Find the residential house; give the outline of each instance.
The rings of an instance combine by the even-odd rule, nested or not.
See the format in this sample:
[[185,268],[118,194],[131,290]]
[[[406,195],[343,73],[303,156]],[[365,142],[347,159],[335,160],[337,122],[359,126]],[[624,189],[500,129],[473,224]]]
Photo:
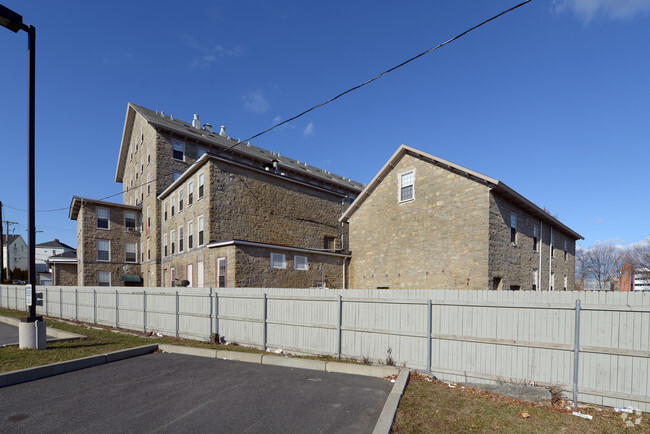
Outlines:
[[[363,188],[361,184],[307,164],[230,138],[223,128],[216,134],[208,123],[202,126],[196,114],[191,124],[133,104],[128,104],[115,178],[123,187],[123,205],[75,197],[71,205],[70,218],[77,220],[79,285],[96,285],[102,272],[102,283],[110,271],[110,284],[118,285],[137,276],[145,286],[173,285],[210,286],[320,286],[343,287],[347,258],[347,228],[338,223],[338,217]],[[139,231],[126,232],[126,212],[137,214]],[[136,243],[136,262],[124,261],[126,245]],[[100,226],[100,220],[110,220],[110,230]]]
[[474,289],[515,290],[570,290],[574,289],[575,243],[581,236],[502,182],[402,144],[346,211],[340,220],[349,225],[351,259],[349,272],[351,288]]
[[51,256],[57,255],[69,251],[74,251],[74,248],[61,242],[57,238],[52,241],[37,244],[35,247],[35,261],[37,280],[38,285],[50,285],[52,282],[51,270],[47,264],[47,259]]
[[3,250],[3,262],[2,266],[10,272],[17,268],[23,270],[27,270],[29,266],[29,254],[28,247],[21,235],[9,234],[4,234],[3,242],[2,246]]
[[[46,262],[51,271],[51,285],[62,286],[74,286],[78,284],[77,261],[76,251],[72,250],[69,250],[49,257]],[[99,281],[99,276],[96,276],[98,283]],[[110,274],[108,278],[110,282]]]

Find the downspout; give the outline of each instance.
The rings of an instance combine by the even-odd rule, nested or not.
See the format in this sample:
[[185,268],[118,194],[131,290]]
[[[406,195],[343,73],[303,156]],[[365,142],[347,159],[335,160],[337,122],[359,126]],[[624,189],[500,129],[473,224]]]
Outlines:
[[344,257],[342,258],[343,266],[343,278],[342,289],[347,289],[346,286],[346,258]]
[[160,202],[160,219],[159,223],[160,229],[160,236],[158,245],[160,246],[160,253],[161,255],[159,275],[160,277],[160,286],[164,289],[164,279],[163,270],[164,252],[162,244],[163,242],[163,230],[164,222],[163,218],[164,208],[163,210],[164,205],[162,200],[158,199]]
[[543,250],[542,248],[543,244],[542,240],[544,239],[542,238],[543,232],[543,221],[540,217],[540,228],[539,241],[538,239],[539,245],[538,251],[539,253],[539,267],[537,287],[541,292],[542,288],[541,286],[542,266],[542,254]]
[[553,229],[551,225],[550,228],[550,233],[549,254],[549,291],[551,290],[552,286],[552,279],[551,281],[552,273],[552,262],[553,240]]

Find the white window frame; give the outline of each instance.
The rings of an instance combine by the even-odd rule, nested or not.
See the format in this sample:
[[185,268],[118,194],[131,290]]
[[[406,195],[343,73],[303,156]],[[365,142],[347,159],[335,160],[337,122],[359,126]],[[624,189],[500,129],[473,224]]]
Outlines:
[[148,237],[146,241],[147,249],[147,260],[150,260],[151,258],[150,237],[149,239]]
[[[197,218],[197,227],[198,231],[197,236],[198,234],[197,241],[197,246],[201,246],[205,244],[204,222],[204,219],[202,215]],[[203,233],[203,237],[201,237],[201,233]]]
[[[216,286],[219,288],[225,288],[227,285],[227,260],[224,256],[217,259],[216,265],[217,263],[216,282]],[[223,270],[223,287],[220,283],[220,280],[222,273]]]
[[186,268],[187,274],[186,272],[186,277],[189,282],[188,288],[189,287],[193,287],[193,264],[187,264],[187,270]]
[[[185,161],[185,143],[182,141],[176,139],[172,139],[172,159],[180,161]],[[182,154],[181,159],[176,156],[175,157],[175,152],[181,152]]]
[[[110,209],[101,207],[97,207],[96,210],[96,225],[97,229],[108,230],[110,230]],[[106,220],[106,226],[108,227],[100,227],[99,222],[100,222],[100,217],[102,219],[101,220]],[[106,213],[106,218],[101,217],[100,216],[100,213],[105,211]]]
[[[414,168],[397,174],[398,193],[398,203],[402,203],[414,201],[416,197],[415,194],[415,182],[416,172]],[[412,187],[411,190],[412,193],[410,198],[405,199],[403,197],[403,187]],[[412,178],[410,184],[402,184],[403,180],[403,176],[412,175]]]
[[[126,229],[131,229],[135,230],[137,227],[137,216],[135,212],[131,211],[125,211],[124,214],[124,225]],[[132,219],[134,223],[132,227],[128,226],[127,223],[127,219],[128,219],[130,218]]]
[[184,239],[184,227],[183,225],[179,225],[178,228],[178,251],[179,253],[183,251],[184,251],[184,247],[183,243]]
[[[101,239],[97,239],[97,245],[96,243],[97,249],[97,261],[106,262],[110,262],[111,258],[110,240]],[[104,259],[100,259],[100,251],[106,251],[108,252],[108,258]],[[107,243],[107,248],[106,250],[102,249],[100,250],[100,243],[105,243],[103,242]]]
[[309,268],[308,262],[308,258],[305,256],[294,255],[294,269],[297,270],[308,270]]
[[167,257],[169,253],[168,246],[168,237],[167,233],[164,233],[163,236],[163,252],[162,252],[164,257]]
[[538,227],[537,225],[534,225],[533,242],[533,252],[538,252],[539,250],[539,244]]
[[179,207],[178,212],[179,214],[182,213],[183,209],[184,199],[184,190],[185,189],[181,188],[179,190]]
[[197,286],[199,287],[203,287],[204,285],[204,263],[201,261],[197,263]]
[[202,199],[205,193],[204,182],[204,174],[203,172],[199,174],[198,179],[198,190],[199,194],[198,196],[197,201]]
[[188,205],[187,203],[188,208],[192,206],[193,202],[193,191],[194,181],[192,180],[190,180],[188,184]]
[[173,228],[170,232],[170,245],[171,243],[170,251],[170,255],[174,255],[176,252],[176,248],[175,250],[176,245],[176,241],[175,239],[176,233],[174,229]]
[[[128,263],[137,263],[137,243],[127,242],[125,244],[125,262]],[[129,247],[133,248],[134,259],[132,260],[128,260]]]
[[189,221],[187,224],[187,228],[188,250],[194,248],[194,242],[193,244],[194,239],[193,234],[193,221]]
[[270,268],[277,269],[285,269],[286,267],[286,255],[278,253],[270,253]]
[[[97,274],[97,286],[111,286],[111,273],[107,271],[98,271]],[[99,282],[103,281],[99,277],[103,275],[104,276],[108,276],[108,285],[103,285]]]

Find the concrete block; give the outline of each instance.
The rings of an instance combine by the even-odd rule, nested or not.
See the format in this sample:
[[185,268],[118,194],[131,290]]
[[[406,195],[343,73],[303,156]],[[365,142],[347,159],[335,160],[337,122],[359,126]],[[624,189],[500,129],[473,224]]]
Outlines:
[[163,344],[157,345],[160,350],[171,353],[198,356],[202,357],[215,358],[217,357],[217,351],[215,350],[182,346]]
[[258,363],[262,363],[262,354],[248,353],[243,352],[225,351],[217,351],[216,357],[219,359],[241,361],[245,362]]
[[392,375],[396,375],[400,372],[398,368],[387,366],[378,366],[354,364],[349,363],[331,362],[327,362],[325,370],[329,372],[341,373],[377,377],[381,378]]
[[321,371],[325,371],[326,365],[327,362],[317,360],[294,358],[278,356],[268,355],[264,355],[262,358],[262,362],[263,364],[287,367],[303,369],[308,369]]

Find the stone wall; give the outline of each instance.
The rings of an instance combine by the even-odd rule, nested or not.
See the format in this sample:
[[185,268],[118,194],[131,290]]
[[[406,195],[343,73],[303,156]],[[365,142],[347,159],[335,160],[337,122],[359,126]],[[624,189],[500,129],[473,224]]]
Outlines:
[[52,266],[52,285],[65,286],[73,286],[77,285],[77,263],[53,263]]
[[[350,267],[350,288],[433,289],[485,289],[488,282],[488,190],[486,186],[406,153],[379,183],[349,219],[351,260]],[[411,170],[415,170],[414,191],[414,200],[399,203],[399,176]]]

